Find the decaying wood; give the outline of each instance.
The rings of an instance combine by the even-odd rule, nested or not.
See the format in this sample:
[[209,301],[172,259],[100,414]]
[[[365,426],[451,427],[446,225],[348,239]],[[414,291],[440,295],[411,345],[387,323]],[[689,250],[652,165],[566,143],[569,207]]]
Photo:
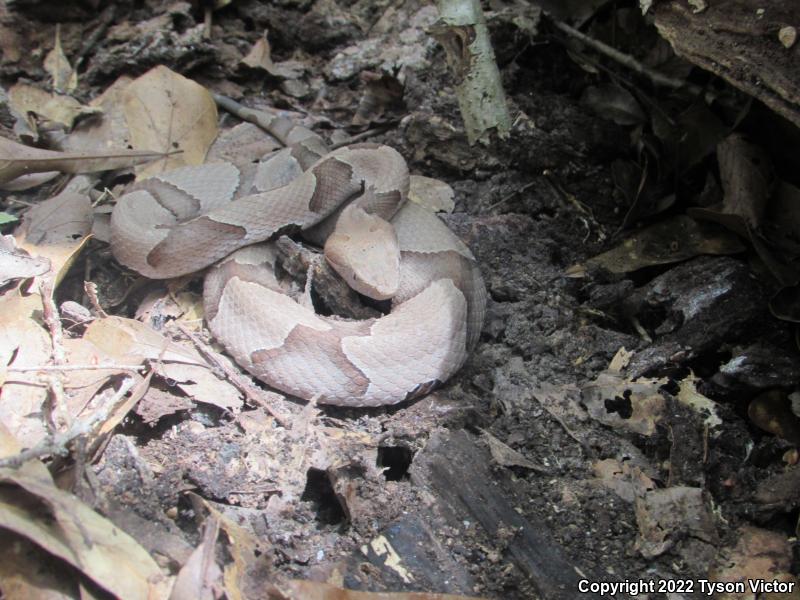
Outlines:
[[777,35],[782,25],[797,24],[800,14],[800,7],[795,0],[777,0],[763,5],[749,0],[724,0],[710,3],[707,10],[696,14],[688,3],[675,1],[660,3],[656,6],[655,23],[661,35],[669,41],[677,53],[692,62],[722,77],[736,87],[753,96],[796,125],[800,126],[800,80],[797,76],[797,65],[800,58],[800,45],[796,44],[790,48],[785,48]]
[[515,503],[500,490],[509,489],[491,484],[496,477],[490,469],[491,458],[487,452],[476,445],[473,438],[463,430],[452,432],[438,432],[433,435],[424,449],[417,455],[411,469],[412,481],[429,491],[437,499],[432,504],[433,510],[438,510],[447,524],[457,530],[462,528],[465,519],[481,526],[488,537],[500,541],[503,537],[507,555],[521,571],[525,573],[542,598],[549,600],[573,599],[578,596],[578,582],[582,577],[579,572],[591,577],[585,568],[574,564],[566,557],[562,549],[549,534],[545,523],[533,523],[515,510]]

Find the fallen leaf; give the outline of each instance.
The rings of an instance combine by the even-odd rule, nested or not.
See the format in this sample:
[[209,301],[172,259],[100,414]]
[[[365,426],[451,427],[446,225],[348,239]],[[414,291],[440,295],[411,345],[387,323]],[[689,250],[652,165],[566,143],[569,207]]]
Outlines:
[[440,180],[423,176],[415,175],[410,175],[410,188],[408,194],[408,199],[421,205],[434,212],[441,212],[450,213],[455,209],[454,192],[452,187]]
[[113,316],[109,316],[92,322],[85,331],[84,338],[109,355],[115,358],[123,365],[139,364],[147,360],[153,360],[201,365],[205,364],[199,354],[194,350],[171,341],[150,327],[136,320]]
[[134,80],[130,76],[121,76],[100,95],[89,102],[90,106],[99,108],[103,112],[80,121],[61,143],[62,150],[72,152],[86,152],[109,151],[119,149],[130,150],[130,134],[124,111],[124,95],[128,85]]
[[590,415],[597,420],[612,427],[620,427],[641,435],[650,436],[656,432],[656,426],[663,416],[666,408],[665,400],[659,391],[667,382],[667,378],[657,379],[640,378],[633,382],[614,373],[603,372],[592,382],[581,388],[582,397]]
[[778,32],[778,38],[781,43],[786,49],[790,49],[796,43],[797,37],[797,31],[795,27],[791,26],[783,26]]
[[609,364],[608,371],[612,373],[618,374],[627,367],[633,355],[633,351],[628,351],[622,346],[616,353]]
[[[723,422],[717,412],[717,404],[712,400],[697,391],[696,386],[698,380],[692,372],[691,374],[679,382],[679,390],[676,397],[679,402],[689,407],[697,413],[702,415],[704,423],[712,430],[718,428]],[[720,433],[717,431],[711,433],[714,434]]]
[[70,576],[71,569],[25,538],[14,533],[3,531],[4,543],[0,548],[0,587],[3,591],[5,600],[74,600],[76,597],[74,593],[75,582]]
[[70,96],[59,94],[52,94],[33,86],[23,83],[17,83],[8,90],[9,102],[17,112],[23,115],[33,113],[55,122],[60,123],[71,130],[77,118],[99,113],[99,109],[82,105],[76,100]]
[[0,183],[0,189],[7,191],[24,191],[41,185],[57,177],[61,174],[59,171],[46,171],[41,173],[32,173],[25,175],[21,175],[5,183]]
[[520,467],[540,472],[550,472],[547,468],[533,462],[528,459],[522,454],[501,441],[486,431],[482,431],[481,437],[487,444],[494,461],[501,466],[508,467]]
[[11,235],[0,237],[0,287],[12,280],[33,277],[37,275],[42,275],[50,270],[50,262],[45,258],[37,257],[33,257],[26,251],[17,247],[15,240]]
[[[682,261],[701,254],[722,255],[733,254],[743,251],[745,247],[736,235],[710,224],[702,224],[687,216],[679,215],[672,218],[661,221],[636,232],[616,247],[586,261],[585,266],[598,266],[612,273],[627,273],[649,266],[665,264]],[[571,269],[576,270],[580,265],[575,265]]]
[[91,152],[60,152],[29,147],[0,137],[0,183],[9,182],[22,175],[55,171],[67,173],[87,173],[117,169],[143,163],[162,156],[162,153],[136,150],[122,150]]
[[679,540],[688,535],[710,543],[716,539],[717,535],[712,512],[701,488],[677,486],[668,488],[652,490],[635,499],[635,513],[640,532],[634,547],[646,558],[652,558],[661,555],[669,549]]
[[[27,538],[51,554],[65,561],[86,575],[102,588],[120,598],[150,600],[167,598],[171,584],[148,553],[133,539],[71,494],[55,487],[48,471],[40,461],[32,460],[17,469],[0,468],[0,526]],[[15,449],[10,435],[0,422],[0,457],[8,457],[19,451],[19,446]]]
[[59,194],[32,207],[24,214],[21,226],[14,232],[18,246],[26,251],[32,256],[48,260],[52,266],[46,276],[53,281],[54,288],[59,283],[79,252],[88,240],[92,224],[92,212],[91,201],[88,194],[73,191],[68,187]]
[[160,151],[164,153],[182,151],[138,170],[139,179],[183,166],[203,164],[208,149],[217,136],[217,108],[212,96],[204,87],[162,66],[157,66],[129,84],[124,93],[124,111],[134,148]]
[[173,588],[169,600],[215,600],[219,595],[222,572],[216,562],[215,556],[216,540],[219,529],[218,521],[212,517],[205,522],[205,533],[203,539],[177,574]]
[[72,67],[62,49],[60,34],[60,24],[56,24],[56,29],[54,47],[47,55],[44,60],[44,68],[51,75],[53,88],[60,93],[70,93],[76,89],[78,82],[77,73]]
[[150,387],[143,398],[135,407],[135,412],[141,417],[145,424],[151,425],[158,422],[161,418],[182,411],[192,409],[195,405],[191,398],[179,395],[154,387]]
[[295,79],[301,76],[305,70],[305,66],[302,62],[290,60],[277,63],[272,60],[271,55],[271,47],[268,40],[268,31],[264,30],[263,36],[259,38],[248,53],[241,61],[242,64],[251,68],[262,69],[271,75],[285,79]]
[[[734,547],[729,546],[722,549],[709,573],[709,580],[719,582],[743,582],[747,589],[744,594],[732,593],[714,595],[721,600],[754,600],[757,596],[746,586],[749,581],[765,580],[770,581],[775,580],[794,584],[794,590],[798,589],[798,579],[790,573],[792,552],[792,544],[784,534],[750,526],[743,526],[733,533],[732,539],[737,540]],[[790,595],[768,595],[763,598],[783,598],[787,600],[796,600],[797,593]]]
[[223,577],[226,591],[229,598],[247,598],[246,590],[263,586],[263,581],[271,576],[270,569],[270,563],[265,557],[270,555],[268,542],[255,537],[251,532],[236,523],[214,507],[211,503],[190,491],[188,495],[197,513],[201,512],[201,507],[208,511],[211,518],[215,519],[224,535],[219,542],[226,545],[227,554],[233,559],[223,566]]
[[49,334],[33,317],[34,312],[42,309],[41,299],[36,295],[23,296],[17,289],[0,296],[0,421],[28,448],[40,441],[48,433],[42,418],[44,404],[48,396],[47,388],[41,383],[36,383],[13,372],[6,372],[6,367],[25,368],[48,364],[51,358],[52,348]]
[[243,400],[240,392],[230,383],[217,377],[205,366],[181,364],[164,365],[164,374],[176,382],[179,388],[195,401],[216,406],[225,410],[239,409],[243,404]]
[[633,503],[636,498],[641,496],[657,487],[653,480],[644,473],[641,468],[628,462],[621,462],[615,459],[603,459],[595,462],[592,467],[595,474],[601,484],[612,491],[623,500]]

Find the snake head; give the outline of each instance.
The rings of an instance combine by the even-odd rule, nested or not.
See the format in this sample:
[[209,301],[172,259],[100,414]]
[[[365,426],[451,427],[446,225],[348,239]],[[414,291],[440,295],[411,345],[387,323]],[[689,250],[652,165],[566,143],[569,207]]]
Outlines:
[[337,222],[336,227],[325,243],[324,254],[331,267],[356,291],[375,300],[384,300],[392,298],[398,290],[400,274],[399,264],[400,254],[398,240],[393,226],[381,217],[368,213],[357,204],[351,204],[343,210]]

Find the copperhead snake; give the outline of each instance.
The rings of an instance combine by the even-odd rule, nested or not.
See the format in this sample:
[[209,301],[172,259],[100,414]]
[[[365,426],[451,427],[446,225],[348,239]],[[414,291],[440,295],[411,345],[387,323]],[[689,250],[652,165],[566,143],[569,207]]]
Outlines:
[[[118,261],[148,277],[162,279],[193,273],[212,265],[204,282],[204,303],[208,328],[239,365],[272,387],[297,397],[340,406],[385,406],[423,395],[452,376],[461,367],[478,340],[485,312],[486,291],[473,254],[437,216],[413,202],[406,202],[409,185],[408,167],[399,153],[385,145],[357,144],[329,152],[315,133],[280,122],[275,126],[287,148],[270,157],[277,165],[273,179],[278,187],[250,194],[240,189],[240,170],[228,161],[181,168],[144,180],[118,200],[111,217],[111,250]],[[296,231],[325,246],[325,256],[333,268],[359,293],[379,300],[391,298],[391,312],[379,318],[360,321],[319,315],[304,302],[291,298],[276,266],[277,253],[270,241],[287,231]]]

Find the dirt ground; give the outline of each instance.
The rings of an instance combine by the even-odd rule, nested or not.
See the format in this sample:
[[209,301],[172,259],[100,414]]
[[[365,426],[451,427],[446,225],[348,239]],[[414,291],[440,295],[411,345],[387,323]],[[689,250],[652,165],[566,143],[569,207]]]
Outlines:
[[[81,62],[75,97],[86,104],[122,75],[136,77],[161,64],[247,106],[290,109],[333,142],[370,130],[368,140],[392,145],[408,160],[412,173],[444,180],[455,190],[455,209],[442,217],[472,250],[481,266],[490,298],[480,343],[460,373],[427,397],[382,410],[310,406],[256,385],[244,399],[227,405],[201,400],[166,374],[156,375],[138,405],[117,428],[82,478],[67,459],[50,463],[72,492],[138,541],[168,574],[177,572],[204,537],[201,514],[211,508],[261,541],[262,561],[247,563],[251,585],[293,579],[326,581],[359,590],[440,592],[502,599],[592,597],[575,589],[556,589],[560,581],[651,581],[660,587],[614,598],[707,598],[701,581],[796,580],[798,573],[798,418],[787,399],[800,382],[800,361],[793,324],[775,317],[768,302],[782,286],[766,272],[746,237],[733,250],[711,251],[689,235],[684,218],[694,190],[716,171],[715,141],[686,170],[670,170],[675,157],[662,148],[657,168],[645,158],[651,114],[668,106],[673,125],[691,137],[692,123],[674,117],[696,102],[641,84],[647,117],[633,115],[629,104],[601,104],[619,118],[599,117],[586,88],[637,76],[621,67],[589,63],[575,39],[561,36],[533,5],[490,2],[489,24],[513,121],[510,137],[469,146],[443,51],[425,31],[436,19],[435,7],[411,0],[232,2],[210,14],[211,27],[204,36],[204,3],[148,1],[99,5],[29,0],[3,3],[0,78],[5,89],[22,80],[47,88],[43,57],[53,47],[57,23],[65,56]],[[115,263],[104,241],[91,240],[57,289],[56,300],[86,303],[84,280],[97,282],[100,303],[110,314],[139,318],[177,343],[195,348],[178,329],[170,295],[199,293],[199,277],[179,287],[143,281]],[[432,478],[431,451],[446,452],[450,442],[474,447],[482,466],[471,469],[453,454],[452,473],[477,477],[512,509],[518,526],[487,525],[471,487],[452,500]],[[735,89],[672,58],[671,72],[736,100],[718,111],[727,131],[744,131],[757,140],[764,123],[786,139],[797,139],[796,128]],[[605,35],[615,21],[632,55],[665,49],[656,32],[633,5],[596,12],[593,35]],[[653,202],[673,194],[669,206],[630,217],[631,201],[618,177],[620,165],[633,163],[664,175]],[[666,222],[671,233],[637,245],[639,255],[663,258],[611,273],[590,259],[620,245],[633,229]],[[4,192],[3,210],[16,214],[55,193],[51,183],[27,192]],[[273,72],[241,63],[266,30]],[[789,144],[774,168],[781,180],[796,187],[796,148]],[[407,570],[387,567],[387,557],[364,549],[388,536]],[[519,544],[527,528],[541,536],[541,563],[526,557]],[[569,576],[537,574],[550,555],[571,570]],[[798,598],[794,595],[718,594],[719,598]],[[5,137],[13,137],[14,117],[1,114]],[[211,345],[207,331],[199,327],[191,336]],[[239,120],[220,110],[222,129]],[[422,545],[412,552],[392,535]],[[702,243],[723,234],[697,232]],[[681,146],[682,157],[698,146]],[[415,551],[431,559],[414,562]]]

